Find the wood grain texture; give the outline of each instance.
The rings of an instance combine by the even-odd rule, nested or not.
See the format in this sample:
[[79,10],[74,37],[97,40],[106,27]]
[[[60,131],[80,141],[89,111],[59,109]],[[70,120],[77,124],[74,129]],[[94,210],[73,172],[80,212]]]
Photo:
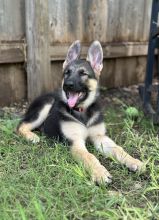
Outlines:
[[25,61],[25,44],[21,43],[7,43],[9,44],[4,43],[2,44],[0,44],[0,64],[15,63],[20,63]]
[[22,99],[26,99],[27,84],[26,79],[26,73],[22,64],[2,64],[4,65],[0,65],[0,106],[4,106],[7,105],[15,103],[13,102],[18,102],[22,100]]
[[[123,57],[140,56],[147,55],[148,43],[146,42],[122,42],[124,43],[121,42],[117,43],[110,43],[102,44],[104,58],[116,58]],[[67,53],[67,51],[70,45],[68,44],[56,44],[50,47],[50,56],[52,61],[57,60],[64,60]],[[90,45],[91,44],[82,44],[82,48],[81,55],[82,58],[86,58],[87,52]]]
[[50,43],[49,38],[49,28],[48,7],[48,3],[47,1],[39,0],[27,0],[25,1],[26,15],[26,29],[27,51],[27,69],[28,91],[28,98],[30,101],[32,100],[43,93],[51,90],[52,88],[52,83],[54,79],[52,77],[50,69],[50,62],[49,47]]
[[51,43],[70,43],[75,40],[78,39],[85,43],[88,43],[92,41],[97,39],[103,43],[118,42],[126,42],[128,41],[133,42],[137,41],[140,42],[144,42],[148,40],[152,0],[98,0],[86,0],[88,1],[80,0],[77,1],[73,0],[49,0],[49,9],[50,25]]
[[[102,45],[104,58],[118,58],[123,57],[142,56],[147,55],[148,43],[146,42],[140,43],[142,42],[127,42],[123,43],[111,43]],[[18,63],[25,62],[26,60],[26,47],[25,43],[2,43],[4,44],[0,44],[0,63]],[[70,45],[68,44],[57,44],[49,47],[50,61],[55,61],[64,60],[67,53],[67,51]],[[81,57],[84,58],[86,57],[89,45],[90,44],[83,44],[82,47]]]
[[24,39],[25,35],[25,18],[24,13],[25,15],[25,9],[24,5],[25,1],[23,0],[0,0],[0,40],[11,41]]

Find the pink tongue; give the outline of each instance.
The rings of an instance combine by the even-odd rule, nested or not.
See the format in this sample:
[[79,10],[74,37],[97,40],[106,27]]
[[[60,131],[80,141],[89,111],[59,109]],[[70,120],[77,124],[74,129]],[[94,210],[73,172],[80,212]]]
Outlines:
[[78,93],[69,93],[68,104],[70,108],[73,108],[75,106],[78,99]]

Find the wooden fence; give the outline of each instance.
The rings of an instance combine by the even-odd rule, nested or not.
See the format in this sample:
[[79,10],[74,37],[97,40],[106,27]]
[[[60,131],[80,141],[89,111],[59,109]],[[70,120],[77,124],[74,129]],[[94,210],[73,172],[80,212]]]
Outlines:
[[31,100],[41,93],[52,90],[60,84],[61,77],[62,73],[61,69],[68,47],[74,40],[79,39],[83,43],[82,57],[86,56],[87,50],[89,45],[93,40],[98,39],[102,43],[104,54],[104,68],[101,81],[103,86],[109,87],[127,85],[143,81],[145,72],[148,39],[151,9],[152,0],[72,0],[0,0],[0,95],[0,104],[8,104],[14,101],[18,101],[25,97]]

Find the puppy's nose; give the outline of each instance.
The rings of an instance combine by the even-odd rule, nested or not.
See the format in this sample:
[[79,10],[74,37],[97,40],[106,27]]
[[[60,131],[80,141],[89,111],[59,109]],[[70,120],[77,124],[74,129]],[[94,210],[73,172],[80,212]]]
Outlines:
[[64,83],[65,88],[69,89],[73,89],[74,88],[74,84],[73,81],[69,80]]

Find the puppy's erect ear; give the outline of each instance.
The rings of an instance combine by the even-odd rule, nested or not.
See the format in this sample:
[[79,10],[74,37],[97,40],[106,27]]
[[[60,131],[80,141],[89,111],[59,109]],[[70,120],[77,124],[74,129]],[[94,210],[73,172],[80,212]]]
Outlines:
[[94,41],[91,45],[88,50],[87,58],[87,62],[88,61],[90,62],[91,66],[96,74],[98,78],[100,75],[100,73],[103,67],[103,51],[101,45],[99,41]]
[[80,41],[78,40],[74,42],[73,42],[71,46],[69,47],[67,55],[65,60],[63,64],[63,69],[65,69],[68,64],[75,60],[79,58],[81,50],[81,48]]

